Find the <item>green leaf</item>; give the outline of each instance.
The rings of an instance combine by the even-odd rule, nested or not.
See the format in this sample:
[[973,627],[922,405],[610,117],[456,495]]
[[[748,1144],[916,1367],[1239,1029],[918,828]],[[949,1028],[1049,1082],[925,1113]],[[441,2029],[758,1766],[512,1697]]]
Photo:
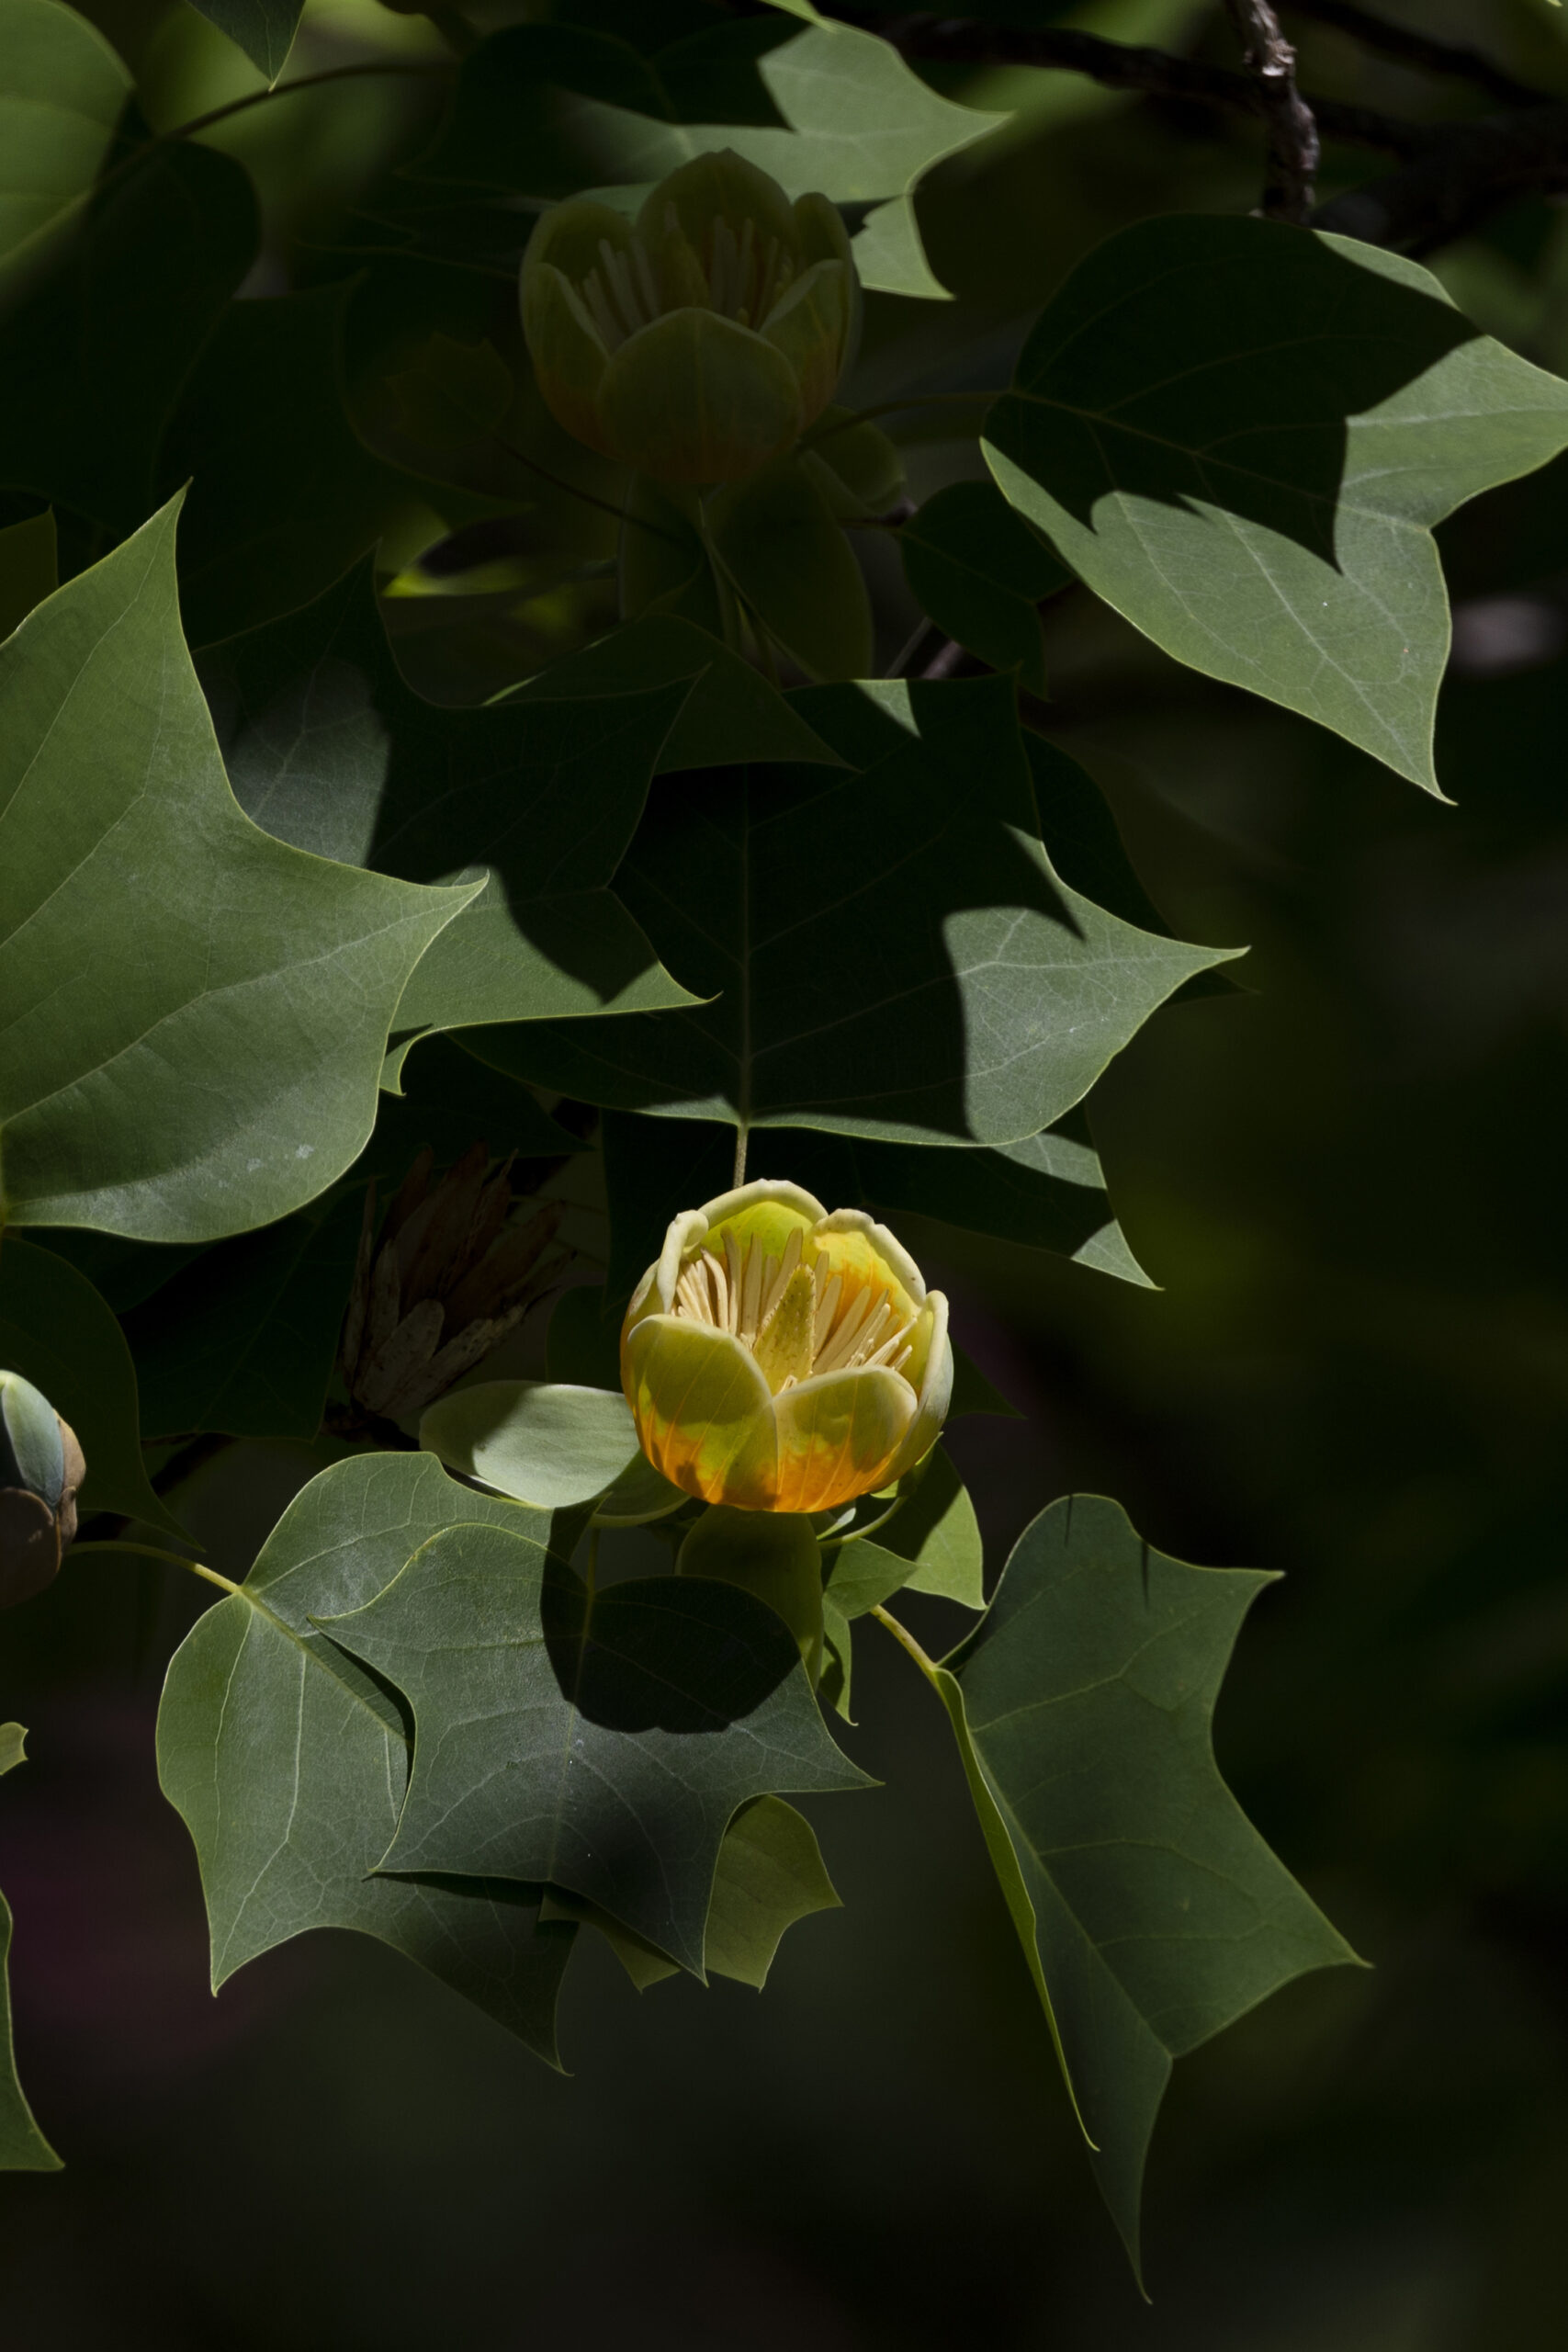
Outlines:
[[823,1615],[822,1560],[810,1519],[794,1513],[748,1510],[717,1504],[703,1510],[686,1532],[677,1557],[676,1575],[721,1582],[750,1593],[773,1609],[795,1636],[814,1687],[822,1667]]
[[1211,1745],[1213,1709],[1238,1629],[1269,1574],[1195,1568],[1151,1551],[1113,1501],[1081,1495],[1055,1504],[1024,1531],[984,1622],[934,1674],[955,1731],[983,1827],[1091,2149],[1096,2175],[1136,2270],[1140,2191],[1146,2151],[1172,2063],[1300,1973],[1355,1957],[1246,1818],[1220,1775]]
[[86,1477],[79,1497],[79,1518],[108,1510],[175,1534],[182,1532],[150,1484],[141,1450],[136,1373],[119,1323],[92,1283],[62,1258],[11,1233],[0,1251],[0,1364],[17,1371],[42,1391],[78,1437],[86,1463]]
[[1025,1418],[982,1373],[976,1363],[957,1342],[953,1342],[954,1376],[948,1415],[949,1422],[966,1416],[989,1416],[1016,1419]]
[[[719,1850],[705,1936],[705,1966],[709,1976],[717,1973],[761,1990],[785,1930],[801,1918],[840,1905],[809,1822],[780,1798],[766,1795],[743,1805],[729,1823]],[[639,1991],[679,1973],[674,1962],[592,1903],[551,1889],[541,1916],[568,1917],[593,1926],[605,1936]]]
[[1179,661],[1312,717],[1428,790],[1438,791],[1431,748],[1436,696],[1449,646],[1448,604],[1430,527],[1480,491],[1532,470],[1568,445],[1568,386],[1477,333],[1417,264],[1373,246],[1255,219],[1202,216],[1149,219],[1107,241],[1074,274],[1028,338],[1010,392],[989,413],[984,452],[999,486],[1097,594]]
[[898,547],[908,585],[931,619],[953,639],[999,670],[1018,669],[1023,684],[1039,696],[1048,693],[1038,603],[1069,583],[1073,576],[993,484],[965,481],[951,485],[926,501],[898,533]]
[[609,695],[645,695],[683,681],[690,688],[658,753],[654,773],[736,765],[748,761],[842,763],[839,754],[810,726],[795,702],[784,699],[749,662],[690,622],[660,614],[633,621],[581,653],[566,656],[521,687],[507,700],[564,702]]
[[525,1550],[548,1541],[548,1523],[507,1503],[457,1487],[429,1454],[379,1454],[344,1461],[310,1482],[279,1520],[242,1590],[201,1617],[171,1662],[160,1711],[157,1754],[162,1788],[184,1818],[197,1848],[210,1926],[214,1990],[244,1962],[308,1928],[339,1926],[377,1937],[445,1981],[556,2065],[555,2003],[573,1930],[538,1920],[539,1889],[468,1875],[462,1882],[371,1875],[396,1826],[408,1776],[408,1744],[398,1705],[311,1622],[369,1600],[433,1533],[458,1520],[506,1530]]
[[131,85],[131,76],[107,40],[75,10],[51,0],[0,0],[0,154],[5,160],[0,184],[0,300],[47,255],[52,234],[73,220],[98,175]]
[[10,635],[32,609],[53,592],[58,583],[56,533],[52,511],[46,512],[0,529],[0,640]]
[[975,1611],[984,1610],[983,1548],[972,1501],[944,1449],[937,1447],[909,1483],[907,1496],[877,1538],[855,1537],[839,1546],[827,1590],[836,1608],[850,1620],[884,1602],[902,1587],[952,1600]]
[[[750,1163],[761,1171],[803,1184],[829,1206],[864,1206],[897,1226],[901,1213],[919,1214],[1024,1246],[1051,1250],[1081,1264],[1146,1284],[1111,1212],[1094,1148],[1057,1127],[1011,1147],[936,1152],[923,1147],[874,1143],[801,1130],[773,1132]],[[675,1215],[725,1191],[730,1184],[734,1148],[727,1131],[706,1123],[667,1117],[657,1121],[608,1111],[602,1121],[605,1181],[611,1216],[610,1297],[624,1299],[659,1252],[666,1227]]]
[[312,605],[208,652],[200,672],[239,803],[271,833],[323,855],[423,882],[461,875],[484,886],[420,963],[397,1010],[396,1027],[407,1031],[614,1011],[616,1014],[694,1001],[665,970],[608,884],[643,809],[652,768],[687,690],[681,681],[640,692],[592,691],[579,670],[574,689],[477,710],[428,704],[404,683],[391,656],[367,565],[346,576]]
[[851,681],[866,674],[872,667],[874,631],[869,595],[860,564],[823,489],[833,478],[808,457],[788,457],[716,492],[709,505],[712,543],[728,579],[764,629],[809,678]]
[[326,864],[273,841],[243,817],[231,797],[178,623],[172,504],[114,553],[57,592],[0,649],[0,1022],[8,1036],[0,1086],[5,1216],[17,1225],[88,1225],[149,1240],[206,1239],[268,1222],[321,1193],[356,1155],[370,1132],[389,1019],[414,964],[470,893],[431,890]]
[[852,1711],[852,1639],[850,1621],[838,1605],[829,1588],[824,1591],[823,1607],[824,1668],[818,1687],[821,1702],[830,1705],[844,1721],[854,1723]]
[[720,1842],[734,1811],[750,1797],[786,1790],[826,1791],[868,1784],[833,1745],[817,1712],[794,1636],[768,1607],[728,1585],[675,1577],[629,1581],[593,1595],[544,1545],[491,1525],[453,1528],[427,1543],[390,1588],[363,1610],[330,1620],[333,1637],[406,1693],[416,1718],[415,1762],[397,1834],[380,1865],[384,1871],[479,1872],[546,1882],[592,1900],[700,1977],[707,1912]]
[[458,1388],[428,1408],[419,1425],[420,1444],[461,1476],[473,1478],[535,1509],[547,1511],[589,1500],[610,1487],[633,1458],[641,1458],[629,1408],[621,1391],[536,1381],[491,1381]]
[[514,27],[490,38],[466,57],[448,121],[423,169],[432,176],[513,188],[539,198],[574,195],[590,184],[620,204],[638,201],[648,187],[697,154],[730,148],[777,179],[791,198],[816,189],[839,203],[876,203],[884,220],[856,264],[866,287],[919,297],[942,293],[923,256],[910,198],[922,175],[1004,121],[942,98],[908,68],[894,47],[869,32],[835,22],[784,38],[755,60],[755,76],[773,119],[751,107],[752,119],[683,123],[658,70],[623,43],[563,27]]
[[304,0],[191,0],[191,5],[242,51],[270,85],[276,83],[288,58],[303,10]]
[[604,1312],[605,1296],[604,1286],[582,1285],[562,1292],[552,1311],[547,1335],[547,1363],[549,1380],[601,1389],[620,1389],[619,1359],[620,1314]]
[[[94,520],[118,538],[133,531],[160,502],[160,450],[185,383],[254,259],[259,232],[256,199],[249,176],[233,158],[193,142],[158,143],[107,178],[43,267],[28,271],[0,326],[0,479]],[[81,19],[51,8],[86,32]]]
[[138,1366],[142,1427],[150,1438],[218,1430],[233,1436],[312,1438],[318,1431],[355,1267],[364,1203],[355,1193],[336,1199],[322,1216],[302,1212],[265,1229],[220,1244],[175,1276],[126,1321],[126,1333]]
[[430,335],[411,364],[389,379],[410,435],[434,449],[460,449],[495,431],[504,420],[516,396],[512,372],[488,339],[471,345],[437,331]]
[[471,1042],[486,1059],[579,1098],[612,1106],[768,1127],[801,1126],[917,1144],[1013,1143],[1061,1116],[1170,990],[1227,953],[1159,939],[1130,927],[1061,885],[1033,831],[1032,799],[1008,678],[952,684],[879,684],[812,689],[795,699],[811,724],[858,773],[810,771],[682,781],[657,797],[617,879],[626,902],[690,984],[716,1001],[633,1024],[595,1021],[481,1032]]
[[461,524],[513,509],[513,503],[409,473],[376,456],[355,434],[340,385],[345,288],[328,285],[295,294],[231,303],[203,349],[171,422],[162,452],[160,479],[166,490],[194,478],[182,546],[182,598],[191,644],[206,646],[263,624],[317,597],[381,539],[389,564],[400,561]]
[[433,1035],[401,1073],[401,1092],[381,1091],[374,1133],[349,1174],[355,1181],[374,1175],[400,1182],[422,1150],[432,1149],[437,1166],[450,1166],[478,1139],[491,1144],[498,1153],[516,1153],[520,1159],[550,1162],[583,1152],[586,1144],[550,1117],[528,1091],[477,1059],[453,1039]]
[[[12,1913],[0,1894],[0,2170],[55,2171],[62,2168],[61,2161],[39,2132],[17,2075],[8,1983],[7,1962],[12,1935]],[[0,1777],[25,1760],[25,1732],[18,1723],[0,1723]]]

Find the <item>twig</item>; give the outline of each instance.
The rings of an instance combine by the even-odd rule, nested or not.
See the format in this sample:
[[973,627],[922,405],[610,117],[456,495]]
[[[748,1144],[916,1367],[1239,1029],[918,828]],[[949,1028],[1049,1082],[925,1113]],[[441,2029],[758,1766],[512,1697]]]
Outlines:
[[[1075,72],[1106,86],[1259,116],[1267,111],[1257,80],[1246,74],[1183,58],[1152,48],[1117,43],[1091,34],[1066,28],[1021,29],[1006,26],[932,18],[899,27],[896,44],[904,55],[962,62],[1019,64]],[[1432,136],[1431,128],[1319,96],[1302,94],[1322,133],[1340,141],[1401,155],[1421,152]]]
[[1301,96],[1295,83],[1295,52],[1284,38],[1269,0],[1225,0],[1226,8],[1242,45],[1245,62],[1259,91],[1261,110],[1268,127],[1269,168],[1260,209],[1264,217],[1303,224],[1312,209],[1320,153],[1319,130],[1311,107]]
[[1568,103],[1557,103],[1445,125],[1440,135],[1399,170],[1331,200],[1313,216],[1313,226],[1418,255],[1468,232],[1497,208],[1527,193],[1568,192]]
[[1474,48],[1438,40],[1386,21],[1348,0],[1282,0],[1286,13],[1342,31],[1366,47],[1427,73],[1463,79],[1511,107],[1540,105],[1544,94],[1521,83]]

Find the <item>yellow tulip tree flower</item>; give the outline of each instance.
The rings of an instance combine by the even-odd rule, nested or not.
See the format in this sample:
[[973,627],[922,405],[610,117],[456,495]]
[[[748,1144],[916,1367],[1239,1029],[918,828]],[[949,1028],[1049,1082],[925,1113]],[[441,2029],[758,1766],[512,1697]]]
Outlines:
[[928,1292],[918,1268],[889,1231],[858,1210],[826,1211],[810,1193],[788,1182],[756,1181],[677,1216],[628,1306],[621,1340],[622,1380],[645,1455],[671,1482],[705,1501],[750,1510],[807,1513],[834,1508],[895,1481],[921,1460],[939,1436],[950,1401],[953,1369],[944,1295]]
[[849,356],[858,319],[859,285],[847,234],[835,207],[818,193],[791,202],[770,176],[727,149],[684,164],[651,189],[634,221],[600,201],[573,198],[545,212],[527,246],[520,279],[523,323],[540,392],[554,416],[576,439],[661,484],[695,486],[737,481],[784,453],[829,405]]

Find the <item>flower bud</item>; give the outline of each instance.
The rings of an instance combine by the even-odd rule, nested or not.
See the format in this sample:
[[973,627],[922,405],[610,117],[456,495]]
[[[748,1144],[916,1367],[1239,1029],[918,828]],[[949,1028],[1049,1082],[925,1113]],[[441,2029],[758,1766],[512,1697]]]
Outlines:
[[8,1607],[36,1596],[52,1580],[77,1530],[76,1494],[85,1476],[85,1463],[75,1435],[35,1386],[13,1372],[0,1372],[0,1607]]
[[340,1344],[340,1369],[354,1402],[375,1415],[397,1420],[422,1411],[493,1350],[561,1272],[568,1254],[553,1243],[563,1213],[558,1202],[540,1204],[523,1222],[512,1223],[511,1159],[491,1174],[487,1144],[479,1141],[433,1185],[434,1154],[427,1149],[413,1164],[376,1236],[374,1184],[367,1194],[357,1271]]
[[662,1253],[632,1295],[622,1332],[621,1374],[641,1447],[656,1470],[687,1493],[742,1510],[807,1513],[835,1508],[895,1481],[922,1460],[939,1436],[952,1394],[953,1366],[945,1297],[927,1291],[919,1270],[889,1231],[858,1210],[826,1211],[811,1194],[790,1183],[759,1181],[681,1215],[669,1227]]
[[859,321],[859,286],[847,234],[834,207],[820,194],[790,200],[767,175],[728,150],[686,164],[652,188],[635,221],[590,198],[555,206],[536,228],[522,266],[521,294],[525,331],[542,398],[563,428],[595,450],[665,484],[693,486],[739,480],[787,450],[827,407],[846,365]]

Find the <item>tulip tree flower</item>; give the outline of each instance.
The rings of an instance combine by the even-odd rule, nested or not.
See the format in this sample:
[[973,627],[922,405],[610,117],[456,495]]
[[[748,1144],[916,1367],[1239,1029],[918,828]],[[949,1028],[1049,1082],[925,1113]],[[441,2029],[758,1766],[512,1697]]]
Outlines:
[[651,189],[634,222],[600,201],[574,198],[546,212],[530,240],[521,272],[522,318],[539,390],[553,415],[576,439],[662,484],[694,486],[737,481],[785,452],[829,405],[848,357],[858,317],[859,286],[847,234],[834,207],[820,194],[807,194],[792,204],[773,179],[728,149],[684,164]]
[[644,1453],[665,1478],[705,1501],[751,1510],[807,1513],[834,1508],[896,1481],[922,1459],[938,1438],[950,1401],[953,1369],[944,1295],[927,1292],[919,1271],[888,1230],[858,1210],[826,1211],[811,1194],[788,1182],[756,1181],[677,1216],[628,1306],[621,1342],[622,1380]]

